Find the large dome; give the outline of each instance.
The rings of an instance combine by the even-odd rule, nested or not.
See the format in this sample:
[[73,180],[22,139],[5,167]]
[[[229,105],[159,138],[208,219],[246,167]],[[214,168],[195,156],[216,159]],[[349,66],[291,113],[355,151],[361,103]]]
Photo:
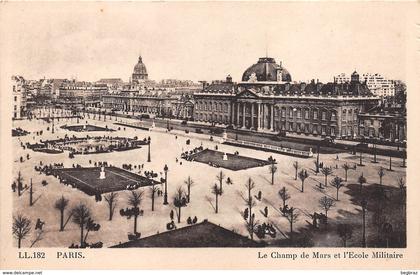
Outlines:
[[262,81],[287,82],[291,82],[291,76],[289,72],[285,68],[280,65],[276,63],[274,58],[265,57],[263,58],[259,58],[258,62],[249,67],[243,74],[242,81],[247,81],[251,82]]
[[146,81],[148,79],[148,75],[147,70],[145,65],[142,61],[142,57],[140,55],[138,61],[138,62],[134,67],[134,68],[132,76],[132,82],[134,83],[138,83]]
[[134,69],[133,73],[136,74],[147,74],[147,70],[145,65],[142,61],[142,57],[140,55],[138,62],[134,67]]

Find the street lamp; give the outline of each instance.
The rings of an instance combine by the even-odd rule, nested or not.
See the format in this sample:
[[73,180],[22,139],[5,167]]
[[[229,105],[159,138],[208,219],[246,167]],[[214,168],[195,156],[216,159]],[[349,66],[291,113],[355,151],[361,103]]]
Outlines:
[[151,162],[151,158],[150,147],[151,139],[149,135],[148,140],[148,157],[147,162]]
[[164,169],[165,175],[165,187],[164,200],[163,204],[166,205],[168,204],[167,197],[168,197],[167,190],[167,177],[168,167],[165,163]]

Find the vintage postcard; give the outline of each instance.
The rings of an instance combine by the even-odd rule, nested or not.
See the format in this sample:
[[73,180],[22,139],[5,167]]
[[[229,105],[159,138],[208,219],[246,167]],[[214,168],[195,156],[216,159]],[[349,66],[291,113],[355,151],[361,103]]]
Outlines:
[[420,5],[415,2],[325,2],[0,2],[1,146],[0,269],[217,269],[301,269],[348,268],[414,270],[420,268],[419,185],[419,94]]

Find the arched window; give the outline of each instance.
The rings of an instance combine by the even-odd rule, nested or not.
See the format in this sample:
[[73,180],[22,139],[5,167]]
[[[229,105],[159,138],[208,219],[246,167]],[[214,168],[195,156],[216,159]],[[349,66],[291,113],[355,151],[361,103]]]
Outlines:
[[335,121],[336,119],[336,111],[333,110],[331,111],[331,115],[330,119],[331,121]]
[[347,120],[347,111],[345,108],[343,111],[343,115],[342,120],[345,121]]

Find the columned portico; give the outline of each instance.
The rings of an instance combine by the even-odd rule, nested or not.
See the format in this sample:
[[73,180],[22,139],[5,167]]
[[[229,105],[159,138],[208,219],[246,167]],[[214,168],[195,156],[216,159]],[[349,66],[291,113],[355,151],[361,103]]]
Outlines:
[[242,128],[243,128],[247,127],[245,126],[246,124],[245,125],[246,119],[245,120],[246,116],[246,103],[243,103],[242,110],[243,108],[242,113]]
[[274,105],[272,105],[274,104],[270,105],[271,106],[271,110],[270,113],[271,111],[270,124],[270,130],[273,131],[274,131]]

